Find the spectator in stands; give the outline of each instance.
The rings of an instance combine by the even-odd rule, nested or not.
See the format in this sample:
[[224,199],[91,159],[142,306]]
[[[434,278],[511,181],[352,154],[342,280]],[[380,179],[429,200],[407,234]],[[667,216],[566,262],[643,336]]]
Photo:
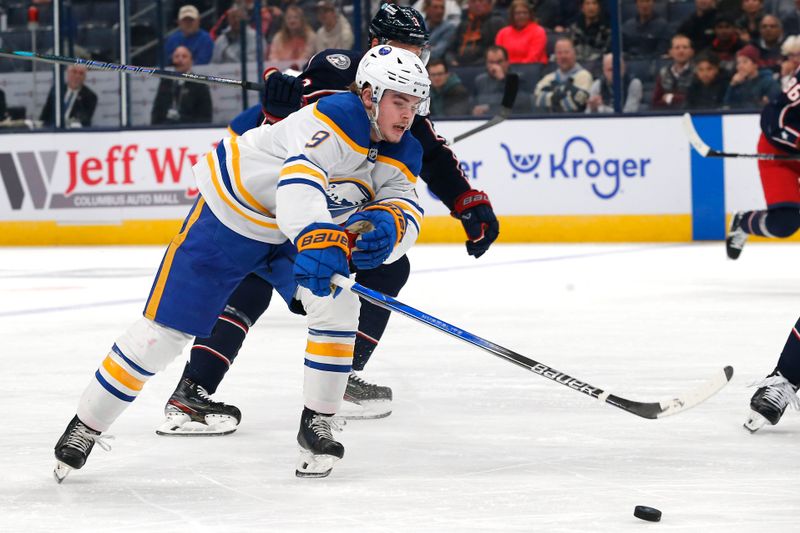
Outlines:
[[[208,85],[188,81],[167,79],[161,79],[159,84],[151,113],[151,121],[152,125],[165,124],[208,123],[212,122],[212,101]],[[193,64],[191,52],[187,47],[180,46],[173,51],[172,62],[177,72],[186,73],[191,71]]]
[[[475,105],[471,113],[476,116],[497,114],[500,110],[507,76],[509,69],[508,53],[503,47],[492,45],[486,50],[485,61],[486,71],[476,77],[474,84],[474,96],[473,101]],[[521,77],[518,94],[513,107],[514,113],[523,113],[530,112],[530,106],[529,87],[525,87],[525,81]]]
[[698,109],[715,110],[722,107],[726,91],[730,80],[725,71],[720,69],[720,60],[713,52],[705,51],[697,55],[695,62],[694,75],[687,91],[686,98],[686,109]]
[[178,12],[178,29],[167,38],[164,45],[165,59],[167,63],[171,63],[173,53],[178,46],[183,46],[189,49],[194,59],[194,64],[200,65],[207,64],[211,61],[214,47],[214,43],[208,32],[200,28],[200,15],[198,9],[192,5],[183,5]]
[[242,23],[246,14],[239,8],[235,6],[228,9],[226,13],[228,26],[217,39],[214,44],[214,48],[211,63],[229,63],[234,62],[239,63],[242,57],[241,42],[241,28],[244,27],[245,33],[245,38],[246,58],[248,62],[255,61],[256,55],[256,32],[248,25]]
[[786,38],[781,48],[783,56],[786,58],[781,65],[781,75],[780,82],[781,88],[785,89],[794,84],[794,73],[800,66],[800,35],[793,35]]
[[317,18],[321,25],[316,33],[316,51],[328,49],[348,49],[352,48],[354,41],[354,36],[353,31],[349,23],[343,14],[339,13],[333,2],[329,0],[322,0],[317,3]]
[[[462,19],[462,9],[459,1],[455,0],[443,0],[444,7],[443,20],[449,22],[456,28]],[[418,0],[411,6],[419,12],[425,14],[426,25],[428,21],[428,17],[426,12],[428,3],[426,0]],[[428,30],[433,34],[433,29],[428,25]]]
[[716,16],[714,27],[714,33],[715,37],[709,50],[715,53],[720,60],[720,68],[730,73],[735,69],[735,53],[744,46],[740,38],[739,32],[731,15],[721,12]]
[[555,44],[555,60],[557,67],[555,71],[543,77],[536,86],[534,94],[534,101],[537,108],[543,111],[556,112],[583,113],[586,108],[593,79],[591,74],[577,62],[576,53],[572,42],[569,38],[563,37],[557,40]]
[[281,27],[275,35],[270,46],[268,58],[271,61],[293,61],[300,65],[304,63],[314,54],[316,37],[313,30],[307,22],[303,10],[293,3],[286,8]]
[[610,50],[611,30],[599,0],[582,0],[581,5],[581,13],[577,20],[570,26],[568,32],[574,44],[578,62],[584,62],[596,61]]
[[509,25],[499,30],[495,39],[495,44],[507,50],[510,64],[524,64],[537,63],[546,64],[548,60],[546,50],[547,38],[545,30],[534,21],[534,14],[528,0],[512,0],[509,9]]
[[716,0],[695,0],[695,12],[682,22],[678,28],[677,33],[685,35],[691,39],[693,48],[698,51],[704,50],[712,44],[714,37],[714,23],[717,15]]
[[[98,99],[97,95],[85,84],[87,69],[84,65],[70,65],[66,72],[66,81],[62,101],[62,108],[65,127],[70,128],[90,127]],[[55,106],[54,97],[56,88],[52,86],[40,116],[40,120],[46,125],[53,125],[55,120]]]
[[[602,65],[603,75],[592,83],[589,93],[586,111],[588,113],[614,113],[613,100],[614,96],[613,85],[613,55],[608,53],[603,56]],[[621,67],[623,75],[622,113],[636,113],[639,109],[643,93],[643,85],[639,79],[631,76],[625,71],[625,63],[621,60]]]
[[431,82],[430,111],[433,116],[465,116],[470,114],[472,110],[471,98],[467,89],[460,80],[457,74],[448,72],[447,63],[440,59],[430,59],[427,68]]
[[636,0],[636,16],[624,22],[622,29],[624,50],[630,57],[655,57],[663,55],[669,47],[670,32],[667,22],[654,12],[654,0]]
[[687,91],[693,76],[693,67],[691,62],[694,52],[690,39],[686,36],[678,34],[673,37],[669,55],[672,60],[671,64],[663,66],[658,72],[653,99],[653,107],[660,109],[679,109],[683,108]]
[[760,54],[757,48],[752,45],[747,45],[736,53],[736,71],[731,80],[724,99],[725,106],[732,109],[743,108],[759,108],[768,102],[769,98],[775,95],[779,89],[778,84],[772,77],[771,72],[765,69],[759,69]]
[[761,19],[764,15],[763,4],[763,0],[741,0],[741,10],[742,14],[737,21],[737,25],[740,29],[740,37],[745,42],[756,42],[759,37],[759,28]]
[[794,5],[791,11],[780,15],[780,18],[783,24],[784,34],[787,35],[795,35],[800,34],[800,0],[794,0]]
[[446,19],[447,5],[445,0],[424,0],[423,9],[423,13],[427,29],[430,33],[430,59],[437,59],[443,58],[453,42],[458,22],[455,23]]
[[463,13],[462,20],[457,29],[453,43],[447,55],[448,59],[453,66],[465,66],[480,65],[484,59],[487,49],[493,45],[497,33],[505,25],[502,17],[493,12],[493,6],[494,0],[467,0],[467,10]]
[[760,68],[766,68],[776,73],[780,71],[783,56],[781,51],[781,47],[783,40],[783,31],[781,22],[775,15],[764,15],[761,20],[759,28],[760,38],[754,43],[759,50],[761,60],[759,64]]

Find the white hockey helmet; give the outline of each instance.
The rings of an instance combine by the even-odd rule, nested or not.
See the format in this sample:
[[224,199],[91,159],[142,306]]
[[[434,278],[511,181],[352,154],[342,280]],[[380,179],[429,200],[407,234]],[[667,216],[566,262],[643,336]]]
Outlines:
[[378,103],[387,89],[396,91],[407,95],[419,97],[423,100],[429,98],[431,83],[426,69],[420,58],[415,54],[404,49],[383,44],[374,47],[365,54],[359,63],[356,75],[356,85],[359,89],[363,88],[364,84],[369,83],[373,91],[373,102]]

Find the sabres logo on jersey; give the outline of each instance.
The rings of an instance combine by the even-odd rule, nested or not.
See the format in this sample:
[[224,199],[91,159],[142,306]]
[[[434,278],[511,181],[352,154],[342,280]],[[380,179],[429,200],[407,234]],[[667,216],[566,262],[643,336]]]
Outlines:
[[371,200],[373,195],[369,188],[364,184],[356,180],[345,179],[332,179],[326,191],[328,209],[334,219],[339,216],[346,214],[355,208]]
[[326,60],[332,65],[336,68],[342,70],[347,70],[351,65],[351,59],[347,56],[343,54],[330,54],[326,56]]

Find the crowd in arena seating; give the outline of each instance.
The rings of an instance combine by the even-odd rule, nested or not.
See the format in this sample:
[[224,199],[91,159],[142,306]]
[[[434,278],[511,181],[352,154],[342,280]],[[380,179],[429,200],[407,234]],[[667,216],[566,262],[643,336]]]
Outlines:
[[[432,111],[438,116],[490,115],[497,112],[506,75],[516,71],[522,82],[514,113],[613,113],[611,27],[605,1],[591,0],[393,0],[397,3],[412,5],[423,14],[431,36]],[[696,109],[756,109],[783,87],[800,63],[800,0],[621,0],[623,53],[622,100],[624,112]],[[247,61],[256,60],[255,22],[260,18],[264,36],[262,47],[265,61],[291,62],[299,68],[315,53],[326,48],[350,48],[358,44],[351,25],[353,4],[339,0],[262,0],[261,13],[255,13],[253,0],[162,0],[174,29],[166,36],[160,59],[169,65],[178,46],[186,48],[194,65],[240,62],[243,42]],[[79,6],[91,5],[91,12],[97,14],[101,1],[71,0],[73,13],[90,13]],[[141,21],[154,3],[132,0],[134,19]],[[77,40],[77,47],[98,58],[94,40]],[[36,0],[46,7],[48,0]],[[9,16],[16,10],[5,8]]]

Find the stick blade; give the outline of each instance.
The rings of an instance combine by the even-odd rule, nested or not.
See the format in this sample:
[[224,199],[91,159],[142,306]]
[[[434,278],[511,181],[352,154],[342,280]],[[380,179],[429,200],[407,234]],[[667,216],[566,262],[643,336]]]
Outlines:
[[705,143],[703,141],[697,132],[694,126],[691,115],[689,113],[685,113],[682,117],[682,121],[684,130],[692,147],[703,157],[707,157],[711,150],[709,146]]
[[705,381],[697,387],[678,396],[659,402],[639,402],[612,395],[608,396],[605,401],[617,407],[643,418],[652,419],[662,418],[680,413],[700,404],[714,395],[727,385],[733,375],[733,369],[730,365],[720,369],[710,379]]

